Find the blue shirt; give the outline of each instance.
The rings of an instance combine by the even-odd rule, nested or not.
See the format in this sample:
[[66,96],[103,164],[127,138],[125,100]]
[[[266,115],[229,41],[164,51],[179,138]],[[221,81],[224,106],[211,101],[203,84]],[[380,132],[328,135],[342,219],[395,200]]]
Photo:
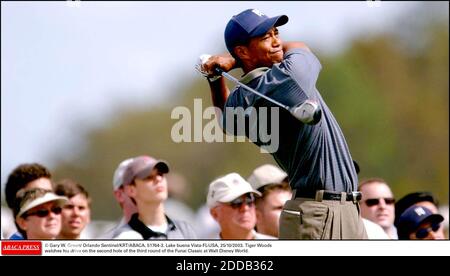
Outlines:
[[[314,197],[317,190],[324,190],[340,192],[347,192],[356,191],[358,181],[352,158],[343,134],[336,120],[316,88],[316,82],[322,67],[316,56],[308,50],[300,49],[292,49],[286,52],[282,62],[275,64],[270,68],[257,68],[243,77],[242,81],[259,92],[289,107],[298,106],[308,99],[315,100],[319,103],[322,113],[322,118],[317,124],[313,125],[304,124],[291,115],[289,111],[279,108],[279,147],[272,154],[278,165],[288,173],[291,188],[300,190],[302,197]],[[229,107],[233,108],[240,107],[247,110],[250,106],[255,108],[257,115],[261,114],[259,107],[276,107],[274,104],[248,91],[244,88],[237,86],[226,100],[223,121],[224,129],[229,132],[230,123],[238,124],[238,116],[230,117],[230,111],[225,108]],[[249,138],[251,131],[261,125],[260,116],[257,116],[258,124],[251,122],[252,112],[247,112],[245,134]],[[257,146],[265,146],[264,139],[251,139]],[[231,134],[238,135],[244,135],[235,127]],[[269,130],[270,130],[271,113],[269,110],[268,114]]]
[[11,240],[24,240],[24,238],[20,232],[16,232],[12,234],[9,238]]

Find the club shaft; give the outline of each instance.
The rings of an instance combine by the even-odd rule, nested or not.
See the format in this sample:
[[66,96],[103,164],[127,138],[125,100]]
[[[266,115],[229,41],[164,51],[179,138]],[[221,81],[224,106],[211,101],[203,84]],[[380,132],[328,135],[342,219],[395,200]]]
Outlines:
[[216,68],[216,71],[228,79],[233,82],[237,85],[241,86],[251,92],[273,103],[276,105],[281,107],[289,111],[290,111],[290,108],[264,95],[250,87],[242,83],[231,75],[218,68]]

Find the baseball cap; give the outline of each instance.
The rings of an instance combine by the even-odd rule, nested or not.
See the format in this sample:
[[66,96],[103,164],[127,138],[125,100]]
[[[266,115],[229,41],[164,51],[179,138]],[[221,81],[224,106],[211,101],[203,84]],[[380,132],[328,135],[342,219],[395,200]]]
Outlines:
[[252,38],[264,35],[268,31],[273,27],[284,25],[288,22],[288,17],[285,15],[276,16],[271,18],[256,9],[248,9],[232,17],[228,23],[225,29],[225,40],[226,46],[229,52],[232,53],[235,46],[245,44]]
[[396,215],[395,224],[396,226],[398,223],[398,221],[402,213],[409,207],[419,202],[430,202],[437,206],[438,204],[437,200],[435,198],[432,193],[428,192],[415,192],[413,193],[407,194],[407,195],[403,197],[395,203],[395,211]]
[[120,163],[116,170],[114,174],[113,181],[113,187],[115,191],[123,185],[127,185],[132,183],[135,178],[144,179],[150,175],[153,168],[157,168],[160,172],[165,173],[169,173],[169,166],[165,161],[161,160],[156,160],[155,158],[148,156],[137,156],[139,157],[130,158],[125,160]]
[[252,173],[247,180],[251,185],[254,190],[258,190],[259,188],[269,184],[278,184],[283,182],[288,176],[286,172],[275,166],[270,164],[266,164],[256,168]]
[[22,201],[20,203],[20,209],[16,217],[19,217],[31,209],[45,203],[55,201],[58,206],[64,206],[68,202],[68,198],[64,196],[59,196],[50,191],[42,189],[36,188],[37,189],[24,190],[18,192],[18,198],[22,197]]
[[425,207],[421,206],[411,206],[404,211],[401,215],[398,222],[398,230],[399,238],[402,239],[408,238],[409,234],[417,230],[420,225],[425,222],[429,222],[433,224],[436,223],[441,223],[444,219],[442,215],[432,213],[432,211]]
[[207,204],[209,208],[215,207],[220,202],[225,203],[230,202],[239,197],[245,194],[249,193],[253,193],[261,197],[261,193],[253,189],[251,185],[237,173],[231,173],[212,181],[214,182],[210,183],[207,198]]
[[123,182],[123,176],[124,172],[127,167],[127,165],[133,161],[133,158],[129,158],[121,162],[116,169],[114,173],[113,180],[113,189],[114,191],[118,189],[122,186]]

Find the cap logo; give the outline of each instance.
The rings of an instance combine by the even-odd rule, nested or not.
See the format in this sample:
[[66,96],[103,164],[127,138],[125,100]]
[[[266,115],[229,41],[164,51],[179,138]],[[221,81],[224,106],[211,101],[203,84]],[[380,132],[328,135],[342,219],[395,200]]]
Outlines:
[[252,12],[261,17],[265,15],[260,11],[256,9],[252,9]]
[[418,216],[421,216],[426,214],[426,213],[424,209],[420,207],[416,208],[414,210]]

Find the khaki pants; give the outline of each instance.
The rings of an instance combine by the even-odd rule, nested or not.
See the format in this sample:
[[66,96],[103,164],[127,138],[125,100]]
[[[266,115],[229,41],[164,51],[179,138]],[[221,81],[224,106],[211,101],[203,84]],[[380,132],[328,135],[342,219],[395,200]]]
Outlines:
[[[359,204],[351,201],[340,200],[322,200],[321,196],[316,196],[316,199],[298,198],[293,199],[286,202],[280,217],[280,232],[279,239],[320,239],[324,240],[335,239],[368,239],[363,222],[361,218]],[[317,195],[321,195],[318,191]]]

